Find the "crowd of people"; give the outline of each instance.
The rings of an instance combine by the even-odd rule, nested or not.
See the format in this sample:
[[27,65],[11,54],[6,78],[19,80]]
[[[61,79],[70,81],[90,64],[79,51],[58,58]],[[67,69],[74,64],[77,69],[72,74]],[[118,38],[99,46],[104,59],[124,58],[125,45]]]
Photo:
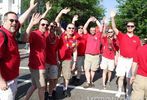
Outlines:
[[[146,84],[147,80],[147,54],[145,53],[147,50],[147,46],[146,42],[142,44],[139,37],[134,34],[135,27],[135,23],[132,21],[128,21],[126,24],[126,28],[127,32],[125,34],[118,30],[115,23],[115,12],[111,11],[111,25],[106,25],[106,20],[104,17],[101,24],[98,19],[92,16],[87,20],[85,24],[77,26],[75,24],[78,19],[78,15],[74,15],[72,20],[65,29],[60,25],[60,21],[63,14],[67,14],[72,9],[68,8],[62,9],[53,21],[49,22],[45,17],[48,12],[53,6],[48,2],[46,4],[46,11],[42,14],[38,13],[34,13],[24,34],[23,41],[28,42],[30,50],[28,64],[31,75],[32,84],[28,90],[24,99],[29,100],[34,91],[38,88],[38,94],[39,100],[56,100],[56,85],[61,73],[64,79],[63,94],[66,98],[71,96],[68,86],[71,78],[75,85],[79,85],[80,79],[83,71],[84,72],[86,79],[85,85],[82,87],[87,88],[91,88],[95,86],[94,81],[95,72],[100,68],[103,70],[102,77],[102,81],[103,89],[106,89],[106,85],[111,85],[112,72],[115,70],[118,78],[118,91],[115,96],[120,98],[125,79],[127,83],[126,88],[126,100],[143,100],[147,98],[147,88]],[[17,14],[13,12],[7,12],[4,16],[3,24],[0,27],[0,100],[14,100],[17,90],[17,78],[19,75],[20,57],[17,43],[15,37],[20,28],[29,16],[31,12],[37,5],[34,0],[30,0],[30,7],[18,18]],[[38,24],[38,28],[34,30],[31,29]],[[95,26],[90,26],[89,23],[95,23]],[[49,86],[47,85],[49,81]]]

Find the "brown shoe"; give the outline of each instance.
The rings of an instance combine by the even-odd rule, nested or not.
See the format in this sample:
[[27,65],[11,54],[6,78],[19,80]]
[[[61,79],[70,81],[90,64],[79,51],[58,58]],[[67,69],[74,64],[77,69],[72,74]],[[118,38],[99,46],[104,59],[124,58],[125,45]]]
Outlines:
[[94,83],[92,82],[90,83],[91,87],[95,87]]
[[86,88],[90,88],[91,86],[91,84],[89,83],[85,83],[87,84],[83,87]]

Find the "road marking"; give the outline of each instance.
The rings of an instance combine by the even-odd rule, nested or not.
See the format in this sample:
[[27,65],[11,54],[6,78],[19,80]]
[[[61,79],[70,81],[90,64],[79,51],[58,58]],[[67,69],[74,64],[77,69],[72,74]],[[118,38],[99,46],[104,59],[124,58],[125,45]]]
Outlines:
[[[116,91],[110,90],[106,90],[94,88],[88,88],[86,89],[80,86],[75,86],[69,85],[68,88],[78,89],[83,90],[87,90],[85,91],[89,90],[88,91],[100,92],[107,93],[116,94],[118,92]],[[56,84],[58,85],[57,86],[62,87],[64,86],[60,84]],[[123,92],[121,92],[121,95],[125,95],[125,93]]]
[[20,87],[29,83],[31,83],[31,80],[18,79],[18,81],[21,81],[23,83],[19,83],[18,86],[19,87]]
[[[116,94],[117,92],[118,91],[110,90],[106,90],[94,88],[88,88],[86,89],[81,86],[75,86],[69,85],[68,88],[76,89],[89,91],[100,92],[105,93]],[[31,82],[31,80],[19,79],[17,80],[23,82],[23,83],[18,84],[18,87],[20,87]],[[63,85],[61,84],[57,84],[58,87],[63,87]],[[121,95],[125,95],[125,93],[123,92],[121,92]]]
[[23,69],[29,70],[29,67],[24,67],[22,66],[18,68]]

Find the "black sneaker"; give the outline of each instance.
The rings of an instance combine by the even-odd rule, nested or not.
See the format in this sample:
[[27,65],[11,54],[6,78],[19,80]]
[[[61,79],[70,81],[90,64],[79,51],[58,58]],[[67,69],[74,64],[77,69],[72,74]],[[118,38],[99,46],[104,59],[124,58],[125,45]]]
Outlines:
[[85,83],[87,84],[83,87],[86,88],[90,88],[91,86],[91,84],[89,83]]
[[76,82],[79,83],[80,81],[80,79],[78,78],[76,78]]
[[56,91],[54,89],[52,93],[53,100],[56,100]]
[[69,93],[66,89],[65,91],[64,89],[63,94],[65,97],[70,97],[71,96],[70,91]]
[[49,93],[47,92],[46,91],[44,95],[45,95],[44,99],[45,97],[45,100],[48,100],[49,95],[48,97]]
[[80,79],[76,78],[73,83],[73,85],[77,86],[80,85]]
[[75,84],[76,80],[76,76],[73,76],[71,80],[71,84]]

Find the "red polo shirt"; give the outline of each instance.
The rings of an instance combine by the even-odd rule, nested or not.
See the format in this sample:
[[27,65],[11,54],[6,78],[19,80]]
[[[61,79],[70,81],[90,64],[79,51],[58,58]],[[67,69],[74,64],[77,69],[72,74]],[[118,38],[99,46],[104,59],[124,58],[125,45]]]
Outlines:
[[86,46],[87,38],[87,34],[79,34],[77,33],[78,47],[77,48],[78,56],[84,56],[85,54]]
[[141,43],[140,40],[138,36],[134,35],[131,37],[130,37],[126,34],[124,34],[120,32],[119,32],[117,36],[118,38],[120,50],[120,55],[124,56],[125,57],[132,58],[135,53],[135,51],[140,45],[141,47]]
[[[6,33],[8,41],[7,40],[7,44],[4,43],[4,37],[2,33],[0,33],[0,73],[5,80],[5,81],[9,81],[15,79],[19,74],[20,58],[19,52],[18,50],[18,46],[14,36],[13,36],[11,32],[10,32],[3,27],[0,28],[0,29],[4,31]],[[20,25],[19,26],[20,28]]]
[[106,37],[102,37],[102,42],[101,40],[102,44],[102,56],[103,56],[109,59],[114,59],[117,45],[117,43],[116,39],[109,40],[111,41],[111,44],[108,43],[108,37],[104,36]]
[[[73,43],[77,43],[77,38],[75,34],[73,37],[67,39],[67,37],[65,33],[62,33],[62,34],[59,41],[59,58],[61,61],[66,60],[72,60],[72,55],[74,51],[74,48],[72,46]],[[73,38],[74,37],[76,38]]]
[[138,67],[137,74],[147,77],[147,52],[146,54],[147,50],[147,44],[143,46],[141,46],[137,49],[137,53],[136,51],[135,54],[133,61],[138,63]]
[[43,33],[38,30],[34,30],[36,31],[32,31],[30,34],[29,41],[30,45],[30,49],[29,62],[28,66],[33,69],[45,69],[46,52],[46,38],[48,33],[47,32],[43,34]]
[[47,41],[46,44],[46,63],[54,65],[57,65],[57,54],[59,42],[59,37],[55,36],[56,37],[52,37],[50,33],[46,40]]
[[100,53],[100,46],[101,36],[101,32],[98,32],[94,35],[90,35],[92,34],[87,33],[87,41],[85,54],[89,54],[96,55]]

